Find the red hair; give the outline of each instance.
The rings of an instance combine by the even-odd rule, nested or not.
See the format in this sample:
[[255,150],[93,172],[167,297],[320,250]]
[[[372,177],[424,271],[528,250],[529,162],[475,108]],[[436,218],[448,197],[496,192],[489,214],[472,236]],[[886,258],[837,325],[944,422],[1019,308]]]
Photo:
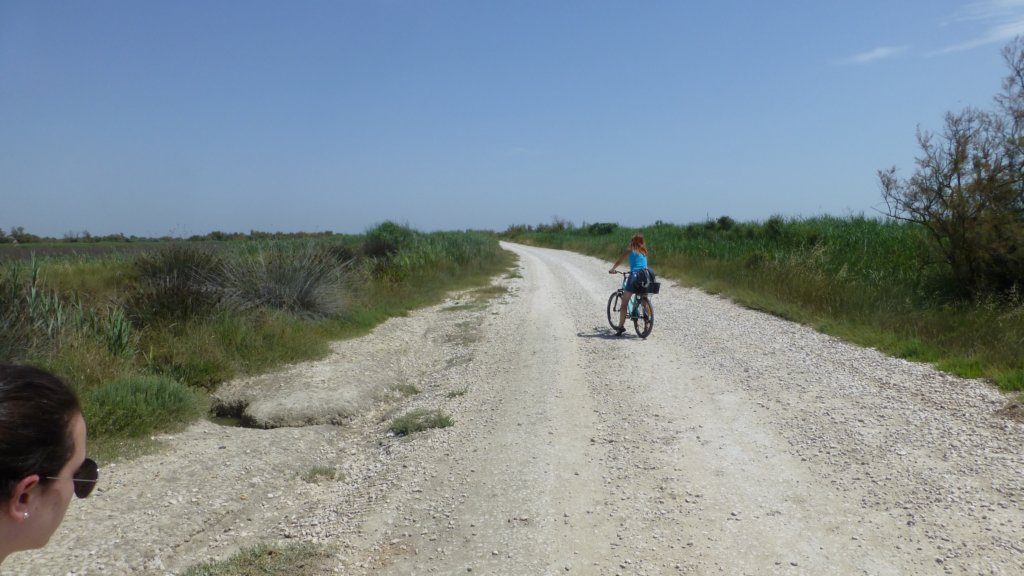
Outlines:
[[646,256],[648,255],[648,251],[646,247],[644,238],[642,234],[638,232],[631,238],[630,245],[630,250],[637,252]]

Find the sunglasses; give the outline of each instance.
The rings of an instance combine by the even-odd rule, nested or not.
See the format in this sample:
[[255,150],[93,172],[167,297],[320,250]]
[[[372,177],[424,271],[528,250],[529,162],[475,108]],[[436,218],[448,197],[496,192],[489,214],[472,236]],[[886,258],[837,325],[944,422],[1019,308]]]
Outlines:
[[[70,479],[74,482],[74,492],[76,497],[82,499],[88,497],[95,487],[99,474],[97,463],[90,458],[86,458]],[[46,477],[47,479],[56,480],[67,479],[59,477]]]

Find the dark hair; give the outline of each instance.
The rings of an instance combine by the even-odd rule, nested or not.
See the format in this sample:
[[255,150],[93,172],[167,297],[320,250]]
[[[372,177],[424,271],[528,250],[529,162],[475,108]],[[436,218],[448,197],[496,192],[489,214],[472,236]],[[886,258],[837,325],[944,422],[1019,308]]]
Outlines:
[[23,477],[38,473],[41,477],[57,475],[74,454],[75,446],[70,424],[75,415],[81,412],[79,401],[73,390],[57,377],[43,370],[28,366],[0,365],[0,503],[8,502],[16,485]]

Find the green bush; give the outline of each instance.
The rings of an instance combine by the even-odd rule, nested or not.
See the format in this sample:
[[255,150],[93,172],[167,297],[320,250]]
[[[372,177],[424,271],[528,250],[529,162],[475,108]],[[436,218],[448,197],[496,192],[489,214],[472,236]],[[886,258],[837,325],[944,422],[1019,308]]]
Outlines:
[[102,436],[141,437],[156,432],[175,429],[201,415],[205,408],[203,400],[188,387],[168,377],[156,376],[137,376],[123,378],[99,385],[83,396],[83,410],[91,432]]
[[417,233],[407,226],[403,226],[390,221],[386,221],[369,230],[366,234],[363,249],[365,255],[375,258],[388,258],[402,251],[412,248],[416,240]]
[[587,226],[586,229],[588,233],[595,236],[599,236],[611,234],[618,228],[618,225],[614,223],[594,223]]
[[143,253],[134,261],[132,269],[135,282],[126,299],[126,310],[130,317],[139,325],[167,319],[178,320],[211,314],[218,303],[220,292],[212,287],[217,285],[221,266],[220,258],[209,250],[183,243],[176,243],[152,252]]

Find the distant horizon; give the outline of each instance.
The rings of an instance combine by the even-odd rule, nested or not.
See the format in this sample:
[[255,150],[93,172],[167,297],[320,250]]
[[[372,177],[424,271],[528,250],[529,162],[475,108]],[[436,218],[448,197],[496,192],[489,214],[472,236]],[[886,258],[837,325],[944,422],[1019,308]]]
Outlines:
[[[332,230],[299,230],[293,231],[271,230],[212,230],[204,234],[191,234],[187,236],[162,235],[156,236],[145,236],[113,232],[105,234],[97,234],[87,231],[65,234],[61,236],[42,235],[21,226],[22,233],[38,237],[44,241],[94,242],[115,241],[116,236],[129,240],[149,240],[205,238],[212,235],[237,236],[265,235],[270,236],[307,236],[312,237],[332,235],[346,235],[357,236],[362,235],[382,224],[390,222],[421,233],[450,232],[480,232],[502,234],[517,226],[528,226],[535,230],[541,226],[553,224],[554,220],[547,222],[510,224],[502,229],[474,228],[423,230],[407,224],[391,220],[385,220],[369,226],[358,232],[351,232]],[[613,222],[573,222],[567,219],[559,219],[571,225],[572,229],[583,229],[595,224],[615,224],[618,228],[642,230],[661,225],[684,227],[715,222],[724,217],[732,218],[726,214],[691,222],[672,222],[660,221],[639,225],[629,225]],[[883,221],[892,220],[883,214],[872,216],[864,214],[837,215],[825,214],[810,216],[784,216],[775,214],[763,219],[739,220],[733,219],[736,224],[748,224],[763,223],[774,217],[781,217],[788,221],[800,221],[830,218],[845,220],[862,218],[869,220]],[[0,237],[10,237],[13,231],[19,227],[6,228],[0,227]]]

